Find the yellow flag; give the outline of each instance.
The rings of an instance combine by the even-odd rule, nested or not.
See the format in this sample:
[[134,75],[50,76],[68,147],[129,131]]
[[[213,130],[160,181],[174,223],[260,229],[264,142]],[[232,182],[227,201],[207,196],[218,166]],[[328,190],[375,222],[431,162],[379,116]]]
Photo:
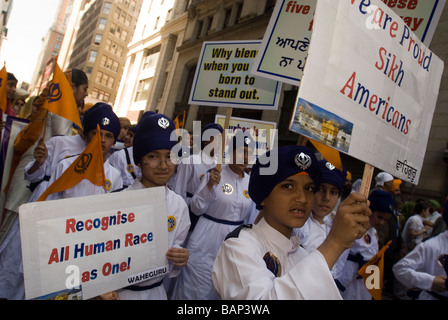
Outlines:
[[77,158],[70,167],[66,169],[62,175],[48,187],[44,193],[40,197],[37,201],[45,201],[48,196],[54,193],[67,190],[73,187],[83,180],[86,179],[95,185],[106,187],[106,183],[101,143],[101,138],[99,125],[97,125],[97,133],[81,154]]
[[[358,274],[363,278],[365,286],[369,292],[372,296],[374,300],[382,300],[383,274],[384,276],[384,256],[385,252],[391,243],[393,241],[389,241],[381,250],[358,270]],[[367,271],[368,266],[378,266],[374,269],[370,268],[368,269],[377,270],[377,272],[373,271]]]
[[339,151],[326,145],[314,140],[310,139],[309,140],[317,150],[321,153],[324,158],[338,169],[343,172],[342,167],[342,162],[341,160]]
[[47,97],[43,106],[42,107],[53,113],[58,115],[71,121],[81,128],[82,127],[79,113],[77,104],[70,84],[65,75],[60,68],[56,62],[54,70],[53,80],[52,81],[49,88]]
[[4,66],[0,71],[0,109],[4,112],[6,112],[7,108],[7,75],[6,66]]

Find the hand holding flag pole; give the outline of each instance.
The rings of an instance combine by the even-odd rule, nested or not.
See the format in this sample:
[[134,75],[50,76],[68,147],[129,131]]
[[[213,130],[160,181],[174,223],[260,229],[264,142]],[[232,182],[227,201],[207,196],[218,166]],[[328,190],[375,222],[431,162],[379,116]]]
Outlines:
[[85,179],[89,180],[92,184],[106,188],[106,182],[101,142],[100,128],[97,124],[97,133],[81,154],[77,157],[70,167],[66,169],[60,177],[51,184],[39,198],[38,201],[45,201],[50,194],[67,190],[73,187],[83,180]]

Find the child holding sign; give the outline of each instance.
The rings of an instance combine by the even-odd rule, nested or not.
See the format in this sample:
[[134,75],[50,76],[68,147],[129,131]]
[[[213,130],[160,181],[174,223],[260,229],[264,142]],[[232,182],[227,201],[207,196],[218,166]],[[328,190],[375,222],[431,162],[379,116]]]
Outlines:
[[[141,120],[135,134],[133,156],[135,164],[137,164],[141,170],[141,178],[137,178],[134,182],[127,190],[139,190],[144,188],[161,187],[165,187],[166,193],[166,199],[168,214],[168,231],[169,249],[167,253],[167,257],[170,263],[169,278],[177,277],[182,269],[186,264],[188,260],[188,253],[187,249],[181,247],[185,240],[190,226],[190,221],[188,209],[186,204],[182,197],[170,190],[166,185],[169,180],[174,173],[175,166],[170,157],[171,150],[177,143],[177,139],[173,141],[170,139],[172,131],[176,129],[173,121],[167,117],[161,114],[154,114]],[[163,284],[166,273],[146,281],[118,290],[119,300],[156,300],[167,299],[167,294]]]
[[[293,233],[293,229],[302,227],[308,218],[314,201],[314,194],[321,182],[321,172],[316,158],[309,148],[297,146],[289,146],[278,149],[278,156],[269,161],[272,151],[259,158],[252,169],[249,187],[249,195],[263,213],[263,217],[256,225],[243,227],[235,230],[222,245],[214,264],[212,273],[214,285],[221,299],[342,299],[331,275],[330,270],[342,252],[351,246],[356,239],[361,237],[369,227],[369,217],[371,213],[367,205],[367,199],[361,194],[352,194],[340,205],[332,228],[325,241],[313,252],[309,253],[300,246],[300,240]],[[265,170],[271,161],[277,161],[278,169],[275,173],[268,175]]]

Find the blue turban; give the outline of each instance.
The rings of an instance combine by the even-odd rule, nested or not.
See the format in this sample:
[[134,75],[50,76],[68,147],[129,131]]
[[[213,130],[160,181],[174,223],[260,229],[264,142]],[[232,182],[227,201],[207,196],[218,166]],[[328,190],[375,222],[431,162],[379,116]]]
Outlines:
[[153,115],[157,113],[153,111],[147,111],[143,113],[139,121],[138,120],[138,124],[142,122],[145,118]]
[[107,130],[113,133],[116,142],[120,133],[121,127],[119,119],[113,111],[112,107],[108,104],[99,102],[97,103],[85,112],[83,120],[83,130],[86,135],[89,131],[97,129],[97,123],[101,130]]
[[325,160],[318,161],[322,171],[322,178],[321,183],[328,183],[334,186],[338,189],[340,195],[342,192],[343,188],[345,184],[347,173],[345,168],[343,168],[343,172],[336,168],[336,167],[326,160]]
[[381,190],[373,190],[368,199],[370,202],[370,208],[372,212],[376,211],[388,213],[394,215],[395,213],[395,201],[391,193]]
[[223,131],[223,129],[221,125],[216,123],[210,123],[206,125],[205,125],[202,131],[202,133],[209,129],[215,129],[219,131],[221,134]]
[[[301,146],[286,146],[277,149],[278,155],[276,159],[270,159],[271,155],[274,151],[269,151],[264,155],[258,158],[251,171],[249,186],[249,194],[259,210],[262,209],[261,203],[268,197],[277,184],[292,176],[305,171],[311,178],[315,185],[315,191],[319,188],[322,176],[321,170],[316,157],[313,152],[309,148]],[[274,174],[270,175],[262,174],[259,169],[268,168],[272,165],[271,161],[277,161],[278,165],[277,170]]]
[[136,164],[140,163],[142,157],[155,150],[171,150],[178,142],[177,135],[175,141],[170,141],[171,134],[175,129],[175,125],[172,119],[162,114],[154,114],[142,119],[137,127],[133,142],[133,157]]

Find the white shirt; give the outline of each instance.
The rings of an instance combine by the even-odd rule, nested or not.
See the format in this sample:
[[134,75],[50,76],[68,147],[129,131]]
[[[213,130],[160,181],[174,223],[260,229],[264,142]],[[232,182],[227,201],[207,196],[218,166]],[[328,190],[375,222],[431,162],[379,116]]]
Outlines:
[[205,153],[201,151],[199,154],[195,154],[182,159],[182,161],[178,164],[175,175],[170,180],[168,184],[172,189],[175,192],[184,198],[188,205],[190,204],[192,197],[199,187],[201,178],[204,177],[208,170],[216,167],[217,162],[215,158],[211,158]]
[[[190,225],[190,219],[187,206],[184,200],[178,195],[166,187],[166,200],[168,213],[167,220],[169,216],[175,216],[176,224],[173,230],[168,233],[169,248],[175,247],[177,248],[181,248],[187,236]],[[167,300],[167,295],[164,286],[161,285],[154,288],[142,291],[138,291],[126,290],[125,288],[118,290],[120,300]],[[165,274],[146,281],[136,284],[136,286],[150,286],[163,280],[167,276]],[[137,178],[130,187],[124,191],[140,190],[146,188]],[[173,266],[170,261],[169,272],[169,278],[177,277],[182,269]]]
[[[124,187],[132,185],[135,179],[131,172],[135,173],[135,177],[141,177],[141,169],[134,163],[133,154],[133,147],[129,147],[116,151],[109,157],[109,161],[111,165],[115,167],[120,173],[123,181]],[[128,163],[126,154],[126,150],[127,150],[130,162]]]
[[55,171],[60,161],[65,158],[81,153],[85,149],[86,145],[85,141],[78,135],[74,136],[57,136],[52,138],[45,142],[48,151],[48,155],[41,167],[32,174],[28,174],[28,170],[35,164],[35,160],[29,162],[25,169],[25,179],[31,182],[37,182],[42,181],[36,188],[27,202],[35,202],[47,188],[49,180],[43,180],[45,176],[51,176]]
[[[277,299],[281,300],[298,299],[342,299],[335,284],[325,259],[321,253],[316,250],[310,253],[301,247],[299,238],[294,235],[289,239],[273,228],[262,218],[261,221],[250,229],[242,229],[237,238],[230,238],[223,243],[215,261],[212,274],[214,286],[222,299],[254,300],[265,299]],[[281,273],[278,278],[268,269],[263,258],[269,251],[278,258],[281,268]]]
[[312,212],[309,217],[305,223],[301,228],[295,228],[294,231],[301,241],[301,245],[309,252],[310,252],[318,248],[325,240],[331,228],[332,224],[330,214],[324,217],[324,223],[322,224],[317,220],[313,217]]
[[[444,254],[448,254],[448,230],[420,244],[417,247],[396,263],[393,267],[395,278],[408,288],[418,288],[424,290],[431,291],[432,284],[436,275],[447,275],[442,267],[438,262],[439,257]],[[422,300],[435,300],[435,298],[426,291],[422,291],[418,298]],[[436,292],[448,298],[448,291],[442,292],[444,293]]]
[[423,219],[420,215],[416,214],[412,215],[414,216],[409,217],[405,224],[405,225],[402,232],[402,238],[405,245],[407,249],[413,249],[413,244],[414,242],[416,246],[417,245],[422,242],[424,235],[424,233],[423,233],[415,238],[410,238],[408,235],[409,230],[419,231],[423,229],[424,228]]

